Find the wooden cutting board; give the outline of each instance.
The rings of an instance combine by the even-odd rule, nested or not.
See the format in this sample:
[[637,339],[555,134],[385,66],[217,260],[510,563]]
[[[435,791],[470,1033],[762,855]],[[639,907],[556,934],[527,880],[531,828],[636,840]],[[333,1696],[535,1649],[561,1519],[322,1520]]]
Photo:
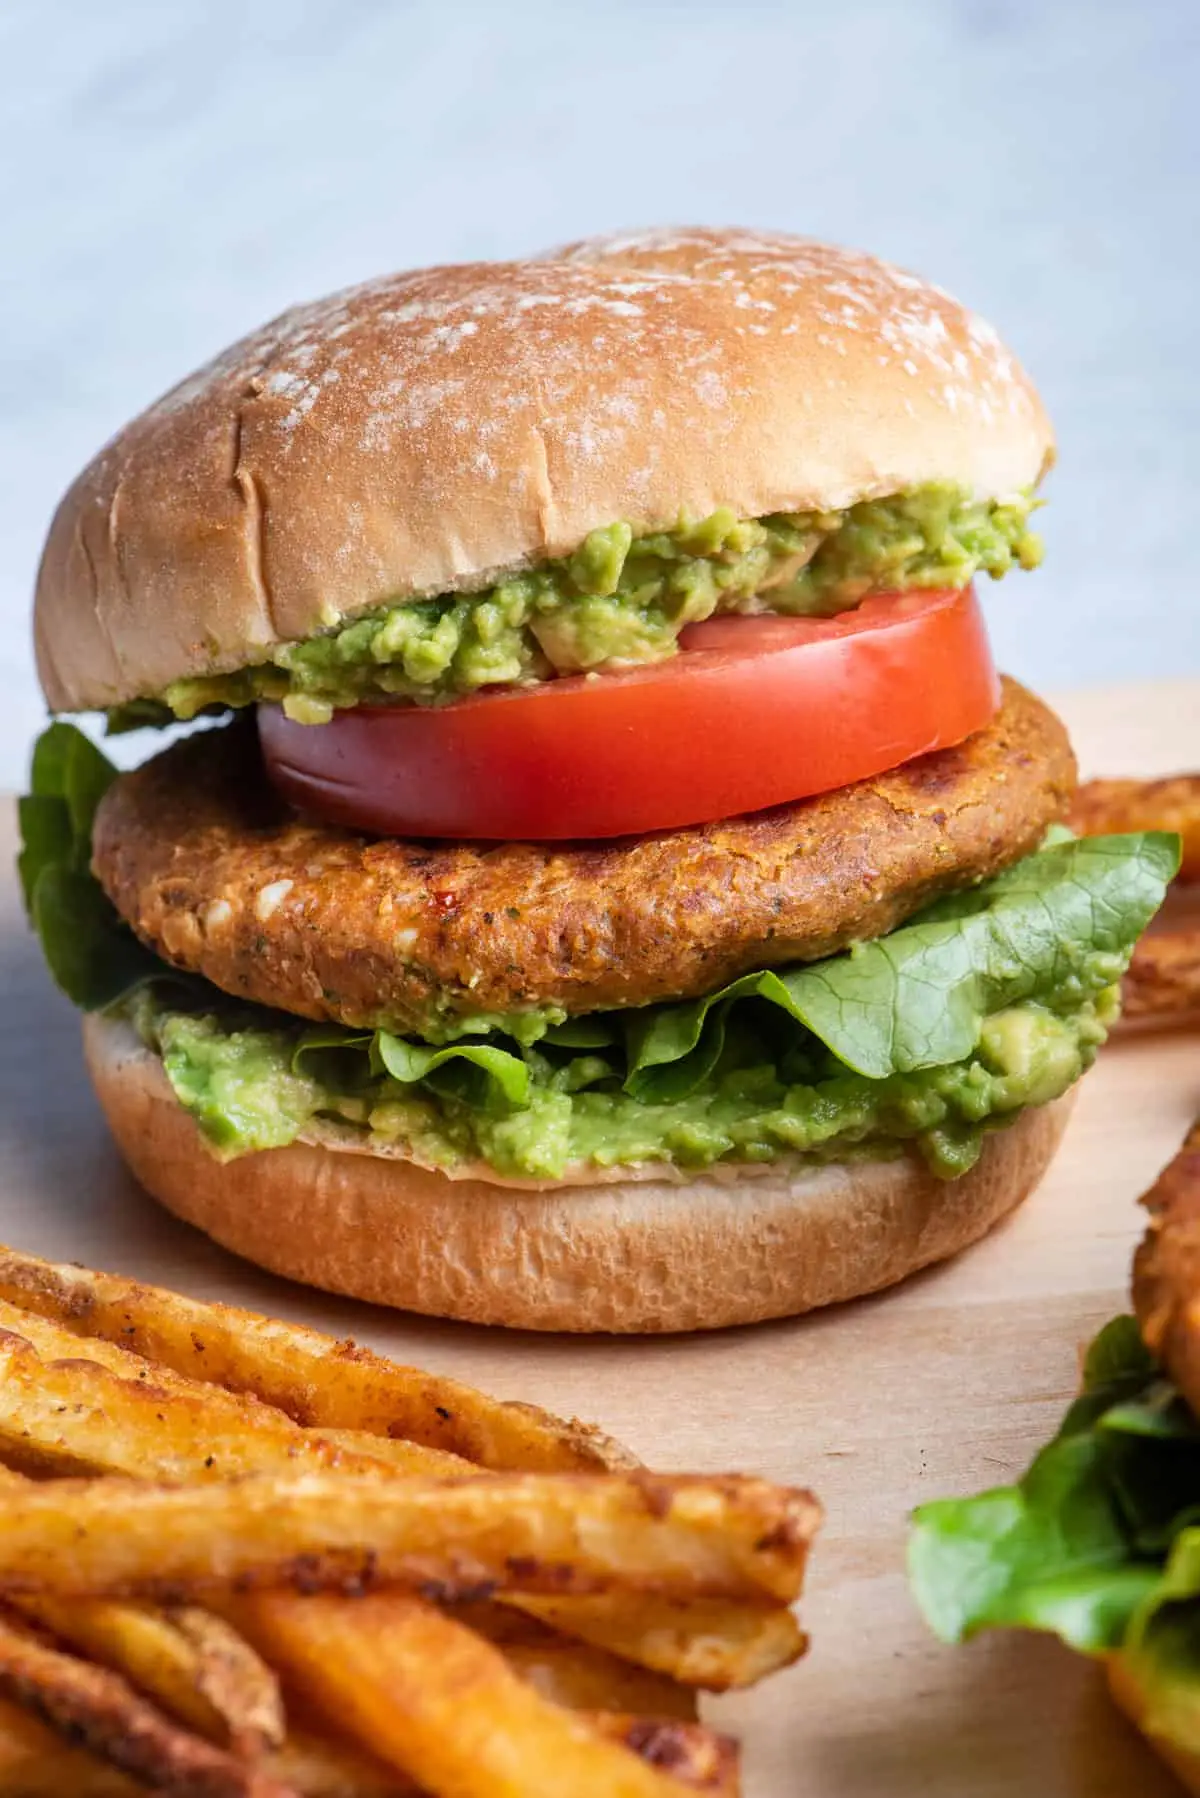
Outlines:
[[[908,1598],[902,1570],[906,1513],[925,1498],[1002,1482],[1016,1474],[1052,1430],[1076,1383],[1078,1345],[1124,1302],[1130,1253],[1141,1226],[1135,1201],[1200,1109],[1200,1036],[1181,1031],[1115,1041],[1084,1084],[1063,1152],[1042,1190],[986,1243],[893,1293],[796,1322],[695,1338],[619,1341],[509,1335],[400,1317],[290,1287],[237,1262],[159,1212],[122,1173],[81,1070],[76,1014],[51,988],[19,910],[7,838],[0,846],[0,1239],[51,1257],[70,1258],[310,1322],[511,1395],[597,1420],[660,1468],[740,1469],[813,1486],[828,1508],[803,1612],[814,1642],[807,1661],[759,1691],[711,1706],[712,1718],[745,1738],[749,1798],[1166,1798],[1176,1788],[1105,1702],[1094,1672],[1051,1642],[1009,1635],[946,1651],[927,1636]],[[1160,773],[1200,762],[1200,681],[1179,681],[1062,698],[1087,772]]]

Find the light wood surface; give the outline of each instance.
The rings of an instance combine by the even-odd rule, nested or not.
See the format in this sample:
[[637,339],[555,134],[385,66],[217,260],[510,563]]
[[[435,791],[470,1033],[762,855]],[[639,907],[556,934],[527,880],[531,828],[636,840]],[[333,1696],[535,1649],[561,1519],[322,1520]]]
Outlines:
[[[1200,1039],[1184,1031],[1115,1041],[1085,1082],[1062,1156],[1037,1196],[986,1243],[891,1294],[794,1323],[684,1340],[614,1341],[513,1336],[398,1317],[289,1287],[237,1262],[161,1213],[131,1185],[110,1147],[80,1066],[77,1017],[50,987],[6,871],[0,936],[0,1238],[52,1257],[71,1258],[301,1319],[470,1379],[494,1391],[596,1419],[659,1467],[756,1471],[815,1488],[829,1511],[803,1612],[814,1642],[807,1662],[763,1690],[712,1706],[713,1718],[746,1739],[749,1798],[1165,1798],[1177,1789],[1107,1705],[1091,1670],[1052,1643],[1014,1636],[984,1639],[959,1652],[939,1648],[920,1626],[901,1571],[906,1514],[921,1499],[1003,1481],[1016,1474],[1050,1432],[1074,1387],[1079,1344],[1124,1302],[1130,1252],[1141,1225],[1135,1201],[1200,1109]],[[1200,762],[1200,682],[1179,681],[1061,699],[1089,772],[1162,772]]]

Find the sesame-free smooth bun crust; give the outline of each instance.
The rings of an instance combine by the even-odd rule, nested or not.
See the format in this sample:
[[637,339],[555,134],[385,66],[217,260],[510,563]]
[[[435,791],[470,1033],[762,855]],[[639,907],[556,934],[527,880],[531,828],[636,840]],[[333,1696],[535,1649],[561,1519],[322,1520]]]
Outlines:
[[137,1179],[162,1205],[236,1253],[285,1277],[380,1304],[478,1323],[557,1331],[646,1333],[726,1327],[795,1314],[881,1289],[979,1239],[1034,1189],[1054,1155],[1069,1117],[1073,1096],[1022,1113],[1012,1125],[989,1136],[974,1169],[952,1182],[936,1179],[916,1156],[813,1167],[797,1161],[686,1180],[649,1179],[526,1190],[482,1180],[452,1180],[397,1157],[338,1147],[334,1134],[220,1163],[176,1099],[159,1061],[123,1019],[93,1013],[83,1020],[88,1068],[119,1148]]
[[231,671],[386,601],[483,586],[499,572],[571,552],[591,529],[620,519],[647,530],[729,506],[741,516],[836,507],[942,480],[994,499],[1035,483],[1053,454],[1051,432],[1034,389],[992,329],[938,289],[871,257],[784,234],[691,229],[591,240],[526,261],[442,267],[390,276],[285,314],[182,383],[113,439],[69,490],[52,524],[39,575],[35,631],[41,682],[53,710],[105,709],[196,675]]

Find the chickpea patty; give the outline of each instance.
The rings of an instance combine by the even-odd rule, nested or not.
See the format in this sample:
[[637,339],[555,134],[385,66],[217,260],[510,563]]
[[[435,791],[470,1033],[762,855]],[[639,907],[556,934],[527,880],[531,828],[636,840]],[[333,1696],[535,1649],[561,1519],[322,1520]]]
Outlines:
[[1200,1121],[1191,1129],[1179,1151],[1143,1199],[1151,1220],[1135,1259],[1133,1285],[1134,1307],[1146,1344],[1165,1367],[1195,1413],[1200,1414]]
[[436,1036],[468,1016],[549,1010],[571,1014],[702,995],[748,969],[818,958],[891,930],[939,893],[986,878],[1036,847],[1047,826],[1064,814],[1075,784],[1075,765],[1064,728],[1048,707],[1015,683],[1006,681],[1002,708],[991,725],[959,746],[835,792],[734,820],[601,845],[447,844],[373,838],[307,820],[289,811],[264,778],[254,731],[245,722],[193,735],[113,783],[95,821],[94,872],[139,938],[176,966],[202,975],[227,993],[308,1018]]

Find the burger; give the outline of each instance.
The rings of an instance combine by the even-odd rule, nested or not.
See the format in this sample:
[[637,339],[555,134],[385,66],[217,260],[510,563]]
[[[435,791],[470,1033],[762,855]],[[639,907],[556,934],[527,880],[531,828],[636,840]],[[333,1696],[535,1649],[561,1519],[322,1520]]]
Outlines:
[[791,236],[694,229],[585,241],[528,261],[444,267],[392,276],[288,313],[190,378],[115,436],[64,497],[50,529],[36,591],[37,666],[52,714],[102,714],[110,731],[200,721],[133,771],[116,775],[92,741],[59,716],[37,745],[24,819],[24,891],[52,973],[84,1014],[86,1062],[119,1147],[149,1193],[234,1251],[300,1281],[421,1312],[526,1328],[666,1332],[787,1315],[883,1287],[977,1238],[1032,1190],[1060,1140],[1068,1096],[1113,1022],[1121,973],[1172,872],[1167,841],[1138,835],[1074,842],[1060,825],[1076,776],[1064,727],[1037,697],[996,675],[972,582],[1039,562],[1030,516],[1053,442],[1038,396],[994,331],[938,289],[873,258]]
[[1112,1696],[1193,1793],[1200,1794],[1200,1274],[1196,1251],[1200,1196],[1200,1132],[1198,1126],[1146,1198],[1152,1222],[1134,1263],[1134,1316],[1120,1316],[1104,1328],[1085,1354],[1082,1394],[1019,1484],[963,1500],[936,1501],[919,1509],[910,1545],[910,1568],[916,1597],[932,1627],[949,1642],[991,1627],[1019,1627],[1049,1632],[1103,1664]]

